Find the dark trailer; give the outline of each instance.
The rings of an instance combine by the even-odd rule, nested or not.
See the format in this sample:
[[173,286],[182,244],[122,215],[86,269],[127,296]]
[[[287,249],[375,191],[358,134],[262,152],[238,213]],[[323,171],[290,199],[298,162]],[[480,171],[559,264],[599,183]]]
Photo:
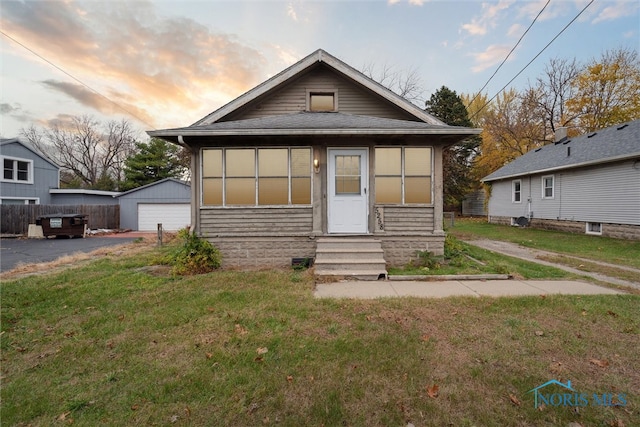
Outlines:
[[84,237],[88,220],[87,215],[81,214],[51,214],[37,217],[36,224],[42,226],[43,234],[46,237],[54,236],[73,237]]

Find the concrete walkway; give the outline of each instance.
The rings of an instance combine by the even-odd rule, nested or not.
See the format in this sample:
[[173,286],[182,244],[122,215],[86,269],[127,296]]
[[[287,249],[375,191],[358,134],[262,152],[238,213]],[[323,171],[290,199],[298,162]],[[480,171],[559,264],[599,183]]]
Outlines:
[[490,280],[486,281],[476,280],[449,280],[445,281],[343,281],[332,283],[317,283],[314,295],[318,298],[336,298],[373,299],[387,297],[408,297],[439,298],[455,296],[471,296],[475,297],[488,296],[493,297],[560,294],[579,295],[614,294],[625,294],[620,291],[579,281],[555,280]]

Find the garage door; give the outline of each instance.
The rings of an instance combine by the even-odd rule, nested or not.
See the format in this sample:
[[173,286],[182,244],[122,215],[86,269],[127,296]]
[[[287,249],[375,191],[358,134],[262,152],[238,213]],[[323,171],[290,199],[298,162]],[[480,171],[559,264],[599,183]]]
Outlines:
[[138,231],[157,231],[157,224],[162,223],[163,230],[175,231],[190,225],[190,204],[138,204]]

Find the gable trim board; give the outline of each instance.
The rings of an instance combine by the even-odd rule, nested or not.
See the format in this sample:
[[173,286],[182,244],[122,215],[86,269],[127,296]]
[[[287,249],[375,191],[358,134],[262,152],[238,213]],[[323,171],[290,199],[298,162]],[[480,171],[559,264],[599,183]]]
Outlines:
[[[387,262],[394,265],[405,263],[419,250],[430,250],[438,254],[443,253],[444,235],[442,224],[442,149],[477,133],[481,130],[449,126],[322,50],[318,50],[280,73],[191,125],[180,128],[149,131],[149,135],[188,147],[192,154],[192,224],[196,231],[216,245],[223,254],[223,266],[290,265],[292,258],[315,257],[316,238],[323,236],[371,236],[381,240]],[[331,213],[345,216],[354,215],[355,205],[333,212],[336,188],[348,199],[360,197],[365,205],[357,208],[364,213],[363,220],[330,222]],[[313,93],[340,93],[335,112],[310,112],[308,98]],[[411,171],[401,158],[406,148],[417,148],[423,157]],[[406,203],[401,196],[408,188],[429,194],[419,203]],[[388,204],[376,201],[376,188],[383,185],[395,195]],[[336,152],[345,153],[336,160]]]
[[[640,239],[640,119],[570,139],[565,139],[529,152],[483,179],[492,186],[488,209],[488,215],[491,222],[507,224],[513,223],[513,219],[522,216],[530,218],[530,226],[586,233],[588,223],[601,224],[601,235],[610,237]],[[513,203],[511,184],[516,179],[521,180],[521,204]],[[544,197],[543,177],[553,177],[553,197]]]

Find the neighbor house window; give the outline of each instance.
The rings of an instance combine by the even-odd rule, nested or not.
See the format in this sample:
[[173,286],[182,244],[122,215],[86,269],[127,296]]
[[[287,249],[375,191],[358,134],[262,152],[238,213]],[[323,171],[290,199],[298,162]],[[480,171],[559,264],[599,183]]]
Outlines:
[[586,234],[602,235],[602,225],[601,223],[593,222],[587,222],[586,225]]
[[2,158],[3,170],[2,181],[9,181],[23,183],[33,183],[33,162],[30,160],[4,157]]
[[375,152],[375,195],[376,203],[385,204],[432,204],[432,150],[428,147],[376,147]]
[[337,92],[316,92],[308,91],[308,111],[317,112],[330,112],[337,111]]
[[516,203],[520,203],[521,201],[521,180],[515,180],[513,181],[512,182],[512,202]]
[[202,205],[207,206],[305,205],[311,204],[311,148],[305,148],[230,148],[228,149],[204,149],[202,153]]
[[554,198],[554,177],[555,176],[552,175],[548,176],[543,176],[542,179],[542,198],[545,199],[550,199]]

